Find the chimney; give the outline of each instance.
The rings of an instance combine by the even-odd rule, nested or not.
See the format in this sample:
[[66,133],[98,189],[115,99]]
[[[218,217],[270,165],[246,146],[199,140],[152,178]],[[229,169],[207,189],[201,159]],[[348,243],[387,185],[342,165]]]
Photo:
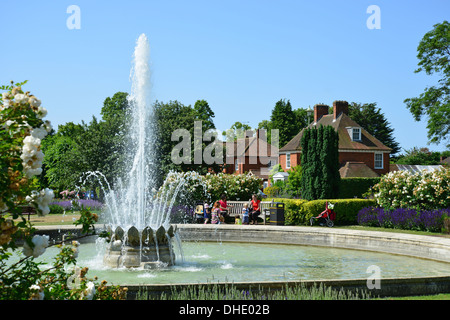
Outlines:
[[325,115],[328,115],[329,106],[328,105],[320,104],[316,104],[314,107],[314,123],[315,123],[320,120],[321,117]]
[[334,120],[338,118],[339,117],[341,113],[347,114],[348,116],[348,102],[346,101],[342,101],[338,100],[333,102],[333,106]]

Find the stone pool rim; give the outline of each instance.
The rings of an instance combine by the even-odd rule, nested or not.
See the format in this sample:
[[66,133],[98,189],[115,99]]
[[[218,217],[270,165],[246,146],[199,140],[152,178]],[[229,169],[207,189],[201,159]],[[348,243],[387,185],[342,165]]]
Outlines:
[[[450,293],[450,238],[434,236],[378,231],[357,230],[321,227],[295,226],[247,225],[223,224],[219,225],[203,224],[176,224],[180,237],[183,241],[218,242],[249,242],[271,244],[285,244],[315,246],[369,251],[400,255],[432,260],[449,263],[449,275],[437,277],[381,278],[381,288],[369,290],[374,296],[402,296],[444,293]],[[307,286],[322,284],[337,289],[343,288],[350,290],[367,290],[368,279],[330,280],[317,279],[317,280],[247,282],[231,283],[237,288],[247,289],[250,287],[255,288],[276,290],[288,286],[293,286],[301,284]],[[128,287],[129,298],[134,298],[139,290],[145,289],[151,294],[157,294],[163,292],[170,292],[174,287],[179,288],[188,285],[201,286],[206,284],[192,283],[185,284],[137,285],[120,284],[124,287]],[[51,239],[59,239],[68,232],[79,235],[81,227],[63,225],[54,225],[52,226],[36,226],[37,234],[48,234]],[[92,241],[93,237],[81,239],[84,241]],[[97,225],[96,230],[103,229],[103,225]],[[214,283],[218,285],[228,285],[224,283]]]

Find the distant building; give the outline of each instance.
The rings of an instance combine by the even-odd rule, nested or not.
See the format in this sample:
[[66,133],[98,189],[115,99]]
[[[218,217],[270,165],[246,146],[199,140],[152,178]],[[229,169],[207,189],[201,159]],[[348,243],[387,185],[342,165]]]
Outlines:
[[[320,104],[314,105],[314,120],[307,128],[331,125],[338,133],[339,137],[339,151],[340,173],[341,177],[377,177],[383,174],[388,173],[390,169],[389,165],[391,149],[370,134],[362,127],[348,116],[348,101],[333,101],[333,114],[329,114],[329,105]],[[304,128],[290,141],[279,150],[279,163],[285,172],[300,164],[301,158],[301,139],[303,135]]]
[[278,161],[278,150],[274,149],[267,141],[266,137],[263,136],[264,130],[256,130],[256,135],[254,136],[252,130],[246,132],[244,138],[239,138],[235,141],[231,143],[232,147],[230,149],[225,142],[226,150],[226,155],[224,173],[233,174],[237,174],[250,173],[262,179],[264,188],[269,185],[269,174],[270,170]]

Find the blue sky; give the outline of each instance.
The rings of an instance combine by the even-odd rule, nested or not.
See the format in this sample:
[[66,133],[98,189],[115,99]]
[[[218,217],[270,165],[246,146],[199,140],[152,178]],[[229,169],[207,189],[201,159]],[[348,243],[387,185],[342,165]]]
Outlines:
[[[119,91],[130,92],[131,84],[129,78],[135,41],[144,32],[150,40],[152,80],[151,99],[162,101],[177,100],[186,105],[193,105],[197,99],[206,99],[215,113],[215,124],[218,129],[225,130],[236,121],[245,122],[255,128],[260,121],[269,118],[276,101],[287,98],[295,108],[312,106],[317,103],[331,104],[335,99],[365,103],[376,102],[394,129],[395,138],[404,149],[427,146],[426,120],[416,123],[403,102],[405,98],[418,96],[427,87],[435,84],[438,78],[414,73],[417,66],[416,50],[420,40],[435,24],[449,19],[450,0],[397,0],[383,1],[379,0],[275,1],[262,0],[256,1],[140,1],[136,0],[120,1],[11,1],[7,0],[2,6],[0,25],[2,32],[2,48],[0,52],[0,84],[8,84],[10,80],[30,80],[25,88],[38,96],[49,112],[47,118],[55,126],[71,121],[78,123],[91,121],[93,114],[99,118],[104,99]],[[80,29],[69,29],[65,22],[71,15],[66,12],[70,4],[80,7]],[[371,14],[366,12],[370,4],[380,7],[380,29],[369,29],[365,23]],[[431,150],[441,151],[446,149],[443,145],[428,145]]]

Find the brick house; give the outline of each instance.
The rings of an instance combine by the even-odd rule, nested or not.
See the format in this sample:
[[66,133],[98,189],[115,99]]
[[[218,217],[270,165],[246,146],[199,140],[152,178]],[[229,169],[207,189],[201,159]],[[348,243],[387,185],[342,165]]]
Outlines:
[[[348,102],[344,101],[333,101],[333,114],[329,114],[329,105],[320,104],[314,105],[314,120],[307,128],[330,125],[338,132],[339,138],[339,151],[340,173],[341,177],[376,177],[389,172],[389,165],[391,148],[387,147],[377,139],[371,135],[363,128],[348,116]],[[301,140],[303,133],[302,129],[295,137],[279,150],[279,162],[283,170],[286,171],[293,167],[300,164],[301,156]]]
[[241,174],[250,172],[263,180],[263,188],[268,186],[270,168],[278,162],[278,150],[274,149],[267,141],[264,130],[256,130],[256,135],[253,137],[253,131],[250,130],[245,133],[245,138],[240,138],[231,143],[231,149],[225,142],[226,154],[225,167],[222,172],[229,174]]

